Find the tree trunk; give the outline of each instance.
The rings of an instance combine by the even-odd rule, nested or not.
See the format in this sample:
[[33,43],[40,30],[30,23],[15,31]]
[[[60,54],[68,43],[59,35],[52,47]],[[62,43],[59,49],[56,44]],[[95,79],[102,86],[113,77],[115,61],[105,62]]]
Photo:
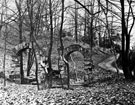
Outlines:
[[75,40],[77,44],[78,40],[78,35],[77,31],[78,27],[78,14],[77,3],[75,1]]
[[37,88],[39,91],[39,87],[38,76],[38,63],[37,59],[36,52],[34,48],[34,45],[32,45],[32,47],[34,55],[36,67],[35,76],[36,76]]
[[63,49],[64,49],[62,37],[62,33],[64,20],[64,0],[62,0],[62,8],[61,21],[60,34],[59,32],[60,38],[59,36],[60,40],[60,44],[62,52],[62,57],[63,55]]
[[30,44],[29,42],[29,48],[32,48],[30,49],[29,50],[28,58],[27,67],[27,76],[29,76],[30,70],[32,66],[33,60],[32,56],[33,58],[33,49],[32,49],[34,37],[33,39],[34,28],[33,17],[33,0],[27,0],[28,16],[29,16],[30,24],[30,31],[29,40]]
[[129,41],[130,43],[129,37],[127,32],[127,28],[125,22],[125,15],[124,4],[124,0],[120,0],[121,6],[122,19],[121,24],[122,22],[122,67],[124,74],[124,75],[127,80],[131,80],[132,79],[132,75],[130,70],[129,69],[129,59],[128,55],[129,49]]
[[52,87],[52,70],[51,57],[53,44],[53,19],[52,6],[52,2],[53,1],[49,0],[49,4],[50,16],[50,28],[51,26],[50,31],[50,44],[48,53],[48,57],[49,71],[49,87]]
[[[91,15],[90,28],[90,35],[89,33],[90,39],[90,45],[91,53],[91,57],[90,58],[92,62],[92,53],[93,41],[93,23],[94,17],[93,19],[94,7],[94,3],[93,1],[93,4],[91,0],[91,11],[92,15]],[[95,0],[93,0],[94,2]]]
[[[18,11],[19,15],[19,41],[21,44],[23,40],[22,37],[22,21],[23,23],[22,17],[22,13],[21,2],[22,4],[21,0],[18,1],[20,2],[18,2],[15,0]],[[21,51],[20,56],[20,73],[21,79],[21,83],[23,83],[24,74],[23,67],[23,54]]]

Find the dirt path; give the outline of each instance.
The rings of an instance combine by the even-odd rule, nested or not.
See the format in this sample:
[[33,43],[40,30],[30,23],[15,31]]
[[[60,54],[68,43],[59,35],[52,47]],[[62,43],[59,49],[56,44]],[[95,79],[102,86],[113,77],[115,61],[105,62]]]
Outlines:
[[[109,57],[97,65],[100,67],[106,70],[110,70],[116,72],[117,72],[117,69],[113,66],[112,65],[112,64],[115,60],[115,56],[111,56]],[[123,73],[124,72],[120,69],[118,69],[119,71],[119,73]]]

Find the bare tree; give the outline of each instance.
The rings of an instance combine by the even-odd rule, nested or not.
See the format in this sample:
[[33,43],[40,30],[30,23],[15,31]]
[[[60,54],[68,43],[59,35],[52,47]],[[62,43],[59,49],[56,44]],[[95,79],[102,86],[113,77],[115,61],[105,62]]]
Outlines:
[[78,41],[78,12],[77,3],[75,1],[75,39],[77,43]]
[[[61,51],[61,55],[58,56],[64,56],[63,55],[64,48],[62,36],[63,32],[63,28],[64,18],[64,0],[61,0],[62,4],[62,8],[61,17],[61,24],[59,34],[60,46],[60,50],[58,51]],[[60,62],[60,57],[58,59],[58,68],[60,71],[60,67],[59,60]],[[61,82],[62,84],[62,79]],[[63,83],[62,86],[63,88]],[[59,53],[60,55],[60,52]],[[60,74],[60,76],[61,76],[61,75]]]
[[[18,12],[18,20],[19,24],[18,22],[19,32],[19,38],[21,44],[23,40],[22,33],[22,26],[23,22],[22,15],[22,0],[16,1],[18,0],[15,0],[16,5]],[[23,54],[21,51],[20,58],[20,73],[21,79],[21,83],[23,83],[24,74],[23,67]]]
[[50,42],[48,54],[48,58],[49,70],[49,87],[52,87],[52,70],[51,57],[52,52],[53,40],[53,18],[52,5],[52,0],[49,0],[49,9],[50,13],[49,11],[50,19]]
[[[130,34],[128,32],[128,25],[127,27],[128,23],[126,26],[126,22],[125,19],[126,21],[125,16],[125,1],[121,0],[120,0],[121,6],[121,11],[122,17],[121,21],[122,31],[122,65],[124,74],[126,79],[132,79],[132,75],[131,71],[129,67],[129,57],[130,43]],[[130,7],[131,7],[131,3],[129,3],[130,6],[129,7],[129,11],[130,13],[130,9],[133,9],[131,8]]]
[[[5,74],[6,70],[5,68],[6,64],[5,66],[6,62],[6,54],[7,50],[6,52],[7,48],[7,42],[8,30],[7,23],[5,27],[4,38],[4,54],[3,65],[4,79],[4,86],[6,86],[6,78]],[[6,9],[7,5],[7,1],[5,0],[6,1],[2,3],[5,4],[5,9],[2,7],[3,8],[1,16],[1,21],[1,23],[3,19],[2,18],[3,18],[2,14],[3,16],[3,12],[5,12],[5,16],[7,16],[7,7]]]
[[[134,25],[134,17],[133,6],[132,8],[133,3],[132,0],[131,1],[129,0],[126,1],[120,0],[120,4],[114,4],[117,2],[113,2],[109,0],[106,0],[106,5],[105,7],[102,1],[101,5],[102,3],[102,11],[103,9],[106,17],[107,22],[106,20],[106,26],[108,29],[108,35],[110,35],[110,30],[108,24],[109,26],[108,20],[109,16],[107,16],[108,11],[109,13],[113,14],[114,18],[115,18],[119,21],[119,25],[121,22],[121,32],[122,30],[121,38],[122,42],[121,47],[122,45],[122,50],[120,54],[122,58],[122,67],[124,74],[125,78],[129,80],[129,79],[133,79],[133,73],[132,75],[133,70],[131,69],[134,69],[130,66],[133,64],[129,64],[133,61],[130,61],[130,35]],[[114,9],[114,10],[112,9],[108,8],[108,4],[113,6]],[[129,21],[132,20],[132,22],[130,26]],[[116,10],[120,12],[118,12],[114,11],[116,9],[118,9]],[[128,11],[125,10],[126,7]],[[105,12],[106,10],[107,12]],[[114,22],[115,24],[115,21]]]

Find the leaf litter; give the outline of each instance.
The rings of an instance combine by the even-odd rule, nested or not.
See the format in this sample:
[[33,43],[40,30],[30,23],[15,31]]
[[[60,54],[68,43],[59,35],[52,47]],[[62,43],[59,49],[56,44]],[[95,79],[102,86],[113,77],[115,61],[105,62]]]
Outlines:
[[[37,90],[37,87],[34,85],[26,85],[16,84],[12,82],[7,82],[7,84],[4,88],[3,86],[3,82],[0,83],[0,105],[135,105],[135,83],[133,82],[125,81],[124,76],[122,75],[118,76],[120,77],[118,78],[116,73],[114,72],[109,71],[96,67],[92,72],[90,79],[90,82],[86,87],[82,85],[78,86],[70,86],[74,89],[71,90],[70,88],[69,90],[60,88],[56,88],[40,90]],[[3,81],[2,77],[1,79],[0,77],[0,81]]]

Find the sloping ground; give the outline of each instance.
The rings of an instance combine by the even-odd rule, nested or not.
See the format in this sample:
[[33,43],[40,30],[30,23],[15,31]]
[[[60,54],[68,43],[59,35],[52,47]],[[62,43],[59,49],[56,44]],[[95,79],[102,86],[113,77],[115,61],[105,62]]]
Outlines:
[[[133,82],[125,81],[123,75],[121,74],[118,79],[117,73],[106,70],[99,68],[96,66],[96,68],[91,72],[90,77],[90,83],[86,86],[78,86],[73,85],[71,86],[72,90],[68,90],[60,88],[55,88],[43,90],[38,91],[36,85],[24,85],[16,84],[12,82],[7,82],[6,86],[4,88],[3,85],[3,80],[4,79],[0,78],[0,104],[3,105],[134,105],[135,103],[135,83]],[[109,55],[101,54],[95,54],[93,57],[94,62],[96,65],[100,62],[107,58],[108,56]]]

